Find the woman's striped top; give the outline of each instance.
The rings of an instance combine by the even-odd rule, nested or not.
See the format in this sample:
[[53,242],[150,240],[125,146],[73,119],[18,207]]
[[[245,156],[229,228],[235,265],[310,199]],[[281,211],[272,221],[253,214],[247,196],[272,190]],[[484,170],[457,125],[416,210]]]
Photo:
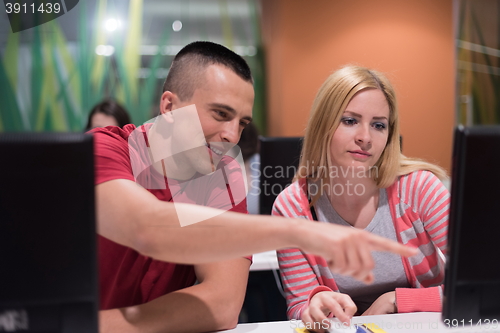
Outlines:
[[[444,255],[446,251],[449,205],[449,192],[437,177],[429,171],[418,171],[398,178],[394,184],[387,188],[388,200],[398,242],[419,248],[418,254],[409,258],[401,258],[409,284],[412,288],[396,288],[396,299],[398,312],[431,311],[441,311],[442,283],[444,279]],[[291,248],[278,251],[278,258],[288,306],[288,318],[299,319],[303,310],[307,307],[309,299],[316,293],[323,290],[339,291],[326,262],[323,258],[303,253],[298,249]],[[306,184],[305,179],[289,185],[276,199],[272,214],[289,217],[312,219],[309,203],[305,190]]]

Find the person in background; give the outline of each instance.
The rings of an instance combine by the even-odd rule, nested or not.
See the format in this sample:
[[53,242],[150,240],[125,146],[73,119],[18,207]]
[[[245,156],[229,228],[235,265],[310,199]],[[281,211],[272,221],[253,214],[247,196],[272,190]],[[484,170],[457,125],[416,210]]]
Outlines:
[[125,108],[117,102],[111,99],[106,99],[93,107],[88,117],[87,125],[85,126],[85,132],[98,127],[115,126],[122,127],[126,125],[132,123],[129,115]]
[[[374,253],[374,269],[369,278],[372,284],[366,284],[330,271],[324,257],[309,254],[299,249],[288,249],[277,252],[288,305],[288,317],[312,324],[325,323],[326,318],[333,316],[346,323],[354,315],[374,315],[399,312],[440,311],[444,268],[444,255],[446,250],[449,201],[449,192],[438,178],[446,179],[446,172],[438,166],[419,160],[406,157],[400,151],[398,111],[394,89],[388,79],[378,71],[356,66],[345,66],[329,76],[319,90],[313,104],[307,127],[299,166],[294,183],[278,196],[273,207],[273,215],[304,218],[366,231],[418,249],[418,255],[408,258],[390,253]],[[348,261],[355,254],[347,252],[345,257]],[[327,327],[316,327],[319,332]]]

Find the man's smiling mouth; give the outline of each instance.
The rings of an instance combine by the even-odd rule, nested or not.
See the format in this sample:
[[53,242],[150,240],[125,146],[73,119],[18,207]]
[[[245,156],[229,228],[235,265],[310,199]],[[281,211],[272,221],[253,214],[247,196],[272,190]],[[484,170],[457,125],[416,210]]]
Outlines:
[[217,155],[222,156],[223,154],[223,152],[215,147],[207,143],[206,144],[206,145],[211,151]]

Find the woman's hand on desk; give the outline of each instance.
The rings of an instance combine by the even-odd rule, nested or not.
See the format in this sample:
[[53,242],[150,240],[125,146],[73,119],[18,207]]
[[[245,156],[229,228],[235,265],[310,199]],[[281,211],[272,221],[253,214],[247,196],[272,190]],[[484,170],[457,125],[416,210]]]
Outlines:
[[362,314],[363,316],[368,315],[375,315],[388,314],[397,313],[397,310],[395,300],[395,291],[391,291],[384,294],[378,297],[366,311]]
[[329,291],[322,291],[314,295],[311,299],[308,307],[303,312],[301,318],[306,327],[313,327],[315,332],[321,333],[327,330],[329,321],[327,317],[331,314],[342,322],[349,324],[352,317],[357,312],[357,307],[349,295],[337,292]]

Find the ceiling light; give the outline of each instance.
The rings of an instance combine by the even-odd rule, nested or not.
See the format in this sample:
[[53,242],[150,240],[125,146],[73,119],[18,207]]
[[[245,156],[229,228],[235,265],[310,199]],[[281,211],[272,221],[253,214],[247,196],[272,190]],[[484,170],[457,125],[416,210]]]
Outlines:
[[106,20],[105,25],[106,30],[110,32],[112,32],[116,30],[121,24],[120,25],[120,21],[112,18],[113,19],[110,19]]
[[110,56],[113,54],[114,54],[115,49],[114,48],[112,45],[98,45],[95,50],[96,54],[99,55],[106,56]]
[[182,22],[179,20],[175,20],[177,21],[174,21],[172,25],[172,29],[177,32],[178,30],[179,32],[182,28]]

